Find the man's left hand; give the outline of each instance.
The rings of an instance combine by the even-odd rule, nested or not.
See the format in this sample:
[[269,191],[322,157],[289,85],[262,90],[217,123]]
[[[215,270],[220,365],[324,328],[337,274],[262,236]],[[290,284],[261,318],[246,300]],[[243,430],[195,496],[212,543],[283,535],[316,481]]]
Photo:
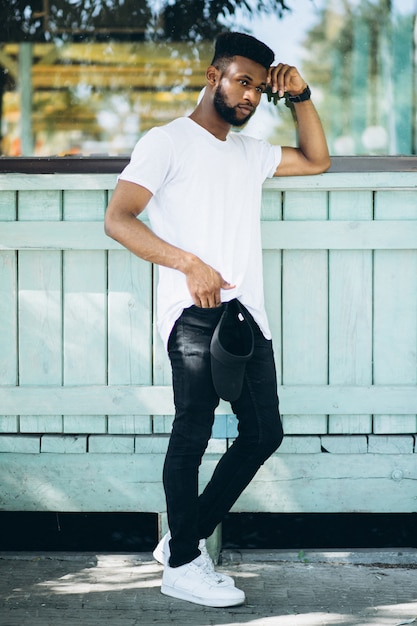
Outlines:
[[284,92],[292,96],[301,94],[307,86],[307,84],[300,74],[295,66],[291,66],[280,62],[279,64],[270,68],[268,76],[268,82],[273,94],[277,93],[280,98],[284,96]]

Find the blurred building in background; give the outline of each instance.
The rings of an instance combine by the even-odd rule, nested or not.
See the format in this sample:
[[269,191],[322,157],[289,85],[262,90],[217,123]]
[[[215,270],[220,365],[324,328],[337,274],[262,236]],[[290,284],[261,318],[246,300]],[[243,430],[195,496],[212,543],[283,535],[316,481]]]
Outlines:
[[[244,30],[262,39],[275,50],[277,59],[296,64],[309,81],[316,105],[323,120],[331,151],[333,155],[390,154],[416,154],[416,8],[417,0],[288,0],[262,0],[256,3],[237,0],[223,4],[213,0],[159,0],[0,0],[0,87],[1,153],[8,156],[33,155],[40,156],[82,154],[127,155],[141,135],[151,127],[191,112],[205,83],[205,69],[210,61],[214,36],[225,29]],[[294,129],[291,113],[281,102],[275,107],[264,99],[257,114],[243,131],[277,143],[290,144],[294,142]]]

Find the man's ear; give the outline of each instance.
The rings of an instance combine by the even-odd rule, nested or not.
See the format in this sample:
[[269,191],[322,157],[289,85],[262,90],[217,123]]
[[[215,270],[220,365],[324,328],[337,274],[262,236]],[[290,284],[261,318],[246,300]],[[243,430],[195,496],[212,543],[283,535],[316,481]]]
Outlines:
[[207,68],[206,73],[206,78],[208,82],[211,86],[215,86],[218,82],[220,77],[220,73],[218,69],[212,65],[211,65]]

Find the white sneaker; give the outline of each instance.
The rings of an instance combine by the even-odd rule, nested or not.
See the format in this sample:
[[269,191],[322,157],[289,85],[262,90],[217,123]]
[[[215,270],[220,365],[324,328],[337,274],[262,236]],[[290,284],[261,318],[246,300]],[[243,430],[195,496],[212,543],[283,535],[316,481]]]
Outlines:
[[213,607],[226,607],[239,605],[244,603],[245,599],[245,595],[243,591],[225,582],[219,582],[211,570],[207,566],[206,562],[201,555],[191,562],[176,568],[172,568],[168,565],[164,566],[164,571],[162,579],[161,592],[166,595],[198,604]]
[[[213,562],[206,547],[206,540],[202,538],[199,542],[199,547],[202,557],[206,564],[207,569],[211,571],[214,577],[216,577],[219,583],[223,583],[227,582],[230,586],[234,586],[235,582],[233,578],[215,571]],[[169,541],[171,537],[170,532],[167,532],[162,538],[156,547],[153,552],[153,556],[156,561],[165,566],[169,563],[170,552]]]
[[163,565],[167,565],[169,561],[170,554],[169,541],[171,537],[170,532],[169,532],[164,535],[155,548],[153,552],[153,556],[156,561]]

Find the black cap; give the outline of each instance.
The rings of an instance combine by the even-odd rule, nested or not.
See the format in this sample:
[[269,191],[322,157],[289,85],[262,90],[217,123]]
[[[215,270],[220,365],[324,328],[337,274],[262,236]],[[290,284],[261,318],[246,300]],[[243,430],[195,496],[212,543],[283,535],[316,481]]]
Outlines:
[[274,53],[267,45],[250,35],[237,32],[225,32],[217,37],[213,59],[211,64],[214,65],[217,60],[221,58],[231,58],[238,55],[248,58],[258,63],[263,66],[268,70],[272,64],[274,59]]
[[219,397],[225,400],[234,401],[241,395],[246,364],[253,354],[254,346],[254,338],[252,328],[247,318],[247,314],[238,301],[235,299],[225,304],[225,309],[214,331],[210,345],[212,377],[214,387]]

